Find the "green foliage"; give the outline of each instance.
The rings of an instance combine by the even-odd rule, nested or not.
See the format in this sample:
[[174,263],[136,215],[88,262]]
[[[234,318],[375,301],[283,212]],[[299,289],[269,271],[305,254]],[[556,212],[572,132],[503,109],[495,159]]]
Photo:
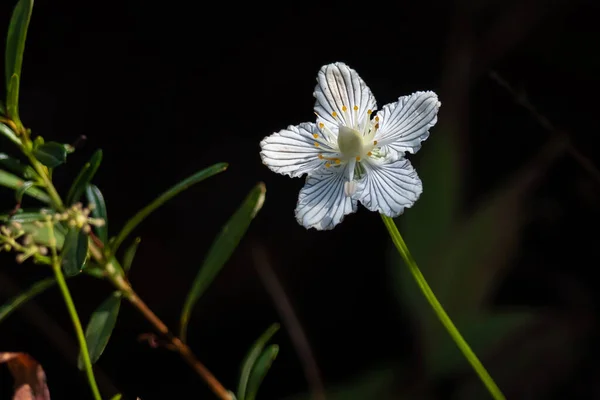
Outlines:
[[243,203],[240,207],[223,227],[219,235],[214,241],[204,261],[193,282],[192,287],[187,296],[180,318],[180,337],[185,341],[187,328],[192,310],[197,301],[201,297],[228,260],[244,235],[253,219],[261,208],[265,199],[266,189],[263,183],[259,183],[248,195]]
[[192,186],[206,179],[226,170],[228,165],[225,163],[219,163],[200,171],[185,179],[169,189],[152,202],[137,213],[130,219],[129,219],[112,244],[112,252],[116,253],[120,245],[127,237],[146,217],[173,197]]
[[10,299],[4,304],[0,308],[0,322],[1,322],[14,312],[20,306],[30,300],[56,283],[56,280],[53,278],[48,278],[37,282],[27,289],[16,296]]
[[[118,314],[121,302],[121,292],[114,292],[94,311],[86,328],[85,336],[89,351],[91,362],[94,363],[99,359],[107,345],[116,324]],[[84,370],[82,355],[80,354],[78,360],[78,369]]]
[[259,337],[251,347],[243,362],[237,392],[237,400],[252,400],[255,398],[259,388],[278,352],[278,347],[275,345],[271,345],[265,349],[266,345],[280,328],[280,324],[273,324]]
[[80,229],[74,227],[69,229],[66,235],[63,249],[61,255],[61,265],[66,276],[73,276],[78,274],[84,266],[87,259],[87,256],[89,244],[88,236]]
[[49,168],[54,168],[66,162],[68,151],[66,145],[55,142],[49,142],[38,145],[33,151],[33,154],[36,159],[44,165]]
[[89,162],[84,165],[79,174],[73,183],[67,195],[66,202],[67,205],[71,205],[78,201],[92,180],[102,161],[102,150],[97,150],[93,155]]
[[86,197],[87,201],[92,209],[91,213],[93,217],[101,219],[105,221],[103,226],[95,226],[94,229],[96,233],[102,242],[102,243],[107,244],[108,242],[108,224],[107,211],[105,201],[103,196],[99,188],[92,184],[88,184],[86,188]]

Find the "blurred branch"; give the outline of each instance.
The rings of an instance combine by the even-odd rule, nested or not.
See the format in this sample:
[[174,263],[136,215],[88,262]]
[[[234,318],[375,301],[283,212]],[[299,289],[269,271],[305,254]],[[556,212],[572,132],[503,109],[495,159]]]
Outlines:
[[580,152],[573,144],[570,139],[570,135],[566,132],[555,127],[548,118],[541,114],[533,104],[529,100],[526,93],[515,89],[494,70],[489,73],[490,78],[492,79],[511,94],[515,102],[529,111],[536,121],[545,129],[554,135],[560,137],[566,144],[566,150],[580,165],[584,169],[600,184],[600,172],[591,160]]
[[303,367],[308,384],[314,400],[325,400],[325,392],[319,369],[306,336],[281,283],[273,271],[267,252],[263,245],[259,243],[253,243],[253,251],[254,265],[262,282],[273,301],[286,327],[290,337],[295,347]]

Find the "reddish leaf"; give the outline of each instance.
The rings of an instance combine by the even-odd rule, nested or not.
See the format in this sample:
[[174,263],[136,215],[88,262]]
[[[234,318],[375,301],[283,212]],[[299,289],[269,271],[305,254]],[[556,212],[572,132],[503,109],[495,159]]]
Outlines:
[[46,375],[41,365],[32,357],[25,353],[12,353],[8,352],[0,353],[0,363],[6,362],[11,373],[15,381],[15,390],[13,400],[50,400],[50,396],[48,388],[46,384]]

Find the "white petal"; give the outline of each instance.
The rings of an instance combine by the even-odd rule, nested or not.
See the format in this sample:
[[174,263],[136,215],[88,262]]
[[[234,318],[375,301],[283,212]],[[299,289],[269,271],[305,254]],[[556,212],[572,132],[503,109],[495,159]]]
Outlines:
[[376,211],[390,217],[395,217],[403,213],[404,209],[412,206],[419,197],[422,192],[422,184],[416,172],[408,160],[403,158],[390,163],[383,161],[375,161],[371,160],[362,163],[365,169],[365,174],[358,183],[357,196],[359,201],[368,209],[372,211]]
[[434,92],[429,91],[427,92],[417,92],[407,96],[401,96],[397,102],[385,105],[377,115],[380,119],[378,131],[375,138],[386,152],[392,153],[398,158],[404,154],[404,152],[416,153],[421,147],[421,142],[427,139],[429,135],[429,130],[437,121],[437,114],[441,104],[437,96]]
[[[292,177],[297,177],[317,169],[325,163],[317,157],[320,152],[326,155],[333,152],[330,146],[322,138],[321,134],[318,139],[314,138],[313,134],[319,135],[320,132],[314,123],[303,123],[297,126],[290,126],[286,129],[280,131],[265,138],[261,141],[261,151],[260,153],[263,163],[275,172],[288,175]],[[315,142],[319,142],[319,147],[315,146]]]
[[315,228],[318,230],[327,230],[332,229],[343,220],[345,215],[355,212],[357,208],[357,201],[347,196],[344,192],[344,187],[347,165],[338,167],[323,168],[317,172],[308,176],[306,180],[306,184],[300,192],[297,206],[295,212],[298,223],[307,228]]
[[[367,110],[376,111],[376,102],[369,88],[355,71],[343,63],[338,62],[323,66],[320,70],[317,77],[317,84],[314,94],[316,101],[314,109],[318,116],[320,121],[328,125],[331,130],[336,129],[341,124],[353,128],[362,128],[367,117]],[[342,111],[345,105],[347,111]],[[331,115],[335,112],[337,117]],[[358,110],[353,110],[356,105]]]

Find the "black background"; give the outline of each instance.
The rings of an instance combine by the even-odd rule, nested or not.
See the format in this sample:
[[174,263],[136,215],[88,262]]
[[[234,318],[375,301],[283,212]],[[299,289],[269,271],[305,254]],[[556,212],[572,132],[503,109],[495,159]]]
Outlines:
[[[235,255],[195,310],[190,328],[190,344],[200,359],[229,387],[235,388],[239,364],[253,340],[279,317],[252,264],[252,247],[264,245],[308,336],[326,384],[345,382],[378,362],[409,357],[412,334],[391,290],[384,258],[389,242],[378,217],[362,209],[331,232],[307,231],[296,223],[293,212],[302,181],[274,174],[261,164],[258,143],[263,137],[290,124],[313,120],[313,91],[317,70],[324,64],[342,60],[358,71],[377,97],[379,107],[415,90],[435,90],[443,103],[440,118],[461,128],[455,133],[464,173],[462,190],[465,211],[534,156],[551,135],[487,74],[493,69],[526,93],[533,104],[560,129],[565,131],[584,156],[598,161],[598,91],[600,84],[598,5],[596,1],[408,1],[361,4],[325,2],[228,3],[119,1],[36,1],[27,40],[21,88],[21,120],[36,133],[69,144],[85,134],[87,141],[54,175],[58,188],[65,193],[78,170],[98,147],[104,149],[104,162],[95,179],[107,199],[110,234],[116,234],[127,218],[171,185],[202,168],[221,161],[231,163],[228,171],[188,190],[152,215],[136,233],[143,238],[130,278],[136,290],[166,323],[175,328],[186,291],[215,235],[256,182],[265,181],[268,200]],[[510,279],[503,283],[496,302],[559,308],[568,303],[552,288],[554,273],[574,281],[593,310],[597,304],[595,273],[597,260],[600,184],[567,154],[554,162],[536,196],[539,200]],[[207,388],[174,353],[138,342],[137,336],[152,329],[134,310],[124,303],[112,340],[98,365],[110,383],[129,396],[145,399],[212,398]],[[74,356],[56,345],[56,339],[75,349],[71,326],[57,289],[37,298],[38,314],[17,313],[0,326],[0,351],[27,351],[44,365],[53,398],[90,398],[84,378],[73,365]],[[279,333],[280,354],[262,389],[263,398],[279,398],[307,390],[302,368],[286,333]],[[590,360],[599,353],[593,344],[586,343],[587,356],[560,389],[591,399],[598,370]],[[83,321],[111,290],[107,284],[83,276],[71,286]],[[3,296],[48,273],[38,266],[13,264],[11,256],[2,255]],[[10,398],[12,380],[5,368],[0,373],[0,398]],[[0,6],[0,31],[5,33],[13,4],[5,0]],[[3,208],[13,207],[10,192],[1,191]],[[56,332],[40,313],[55,321],[66,333]],[[421,154],[437,138],[435,127]],[[13,151],[3,139],[1,151]]]

